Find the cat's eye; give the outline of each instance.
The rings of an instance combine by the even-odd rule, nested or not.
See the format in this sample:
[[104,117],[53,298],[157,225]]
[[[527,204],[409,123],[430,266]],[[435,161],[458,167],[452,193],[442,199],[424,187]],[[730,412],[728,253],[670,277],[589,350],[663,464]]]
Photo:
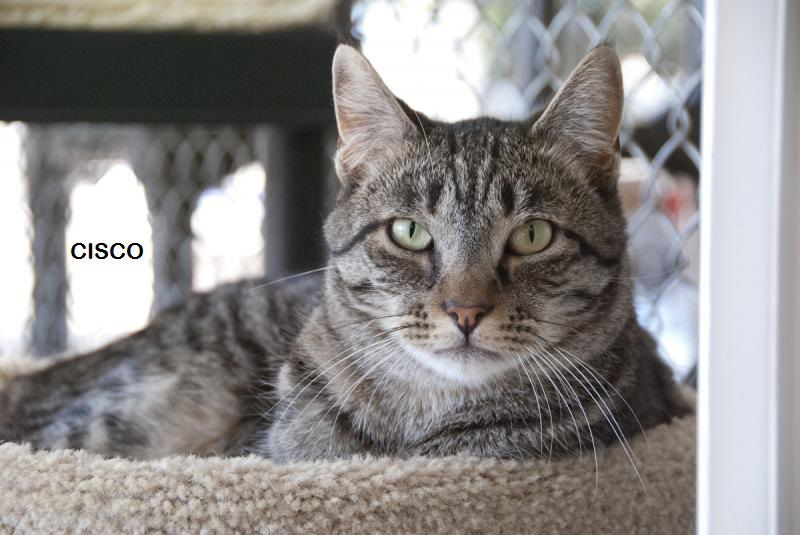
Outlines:
[[530,255],[544,250],[552,241],[553,233],[552,225],[547,221],[539,219],[532,219],[516,228],[511,234],[508,241],[508,247],[511,252],[518,255]]
[[422,251],[429,248],[432,243],[432,238],[428,231],[418,223],[410,219],[401,219],[392,220],[390,229],[390,233],[393,240],[396,244],[403,248],[414,251]]

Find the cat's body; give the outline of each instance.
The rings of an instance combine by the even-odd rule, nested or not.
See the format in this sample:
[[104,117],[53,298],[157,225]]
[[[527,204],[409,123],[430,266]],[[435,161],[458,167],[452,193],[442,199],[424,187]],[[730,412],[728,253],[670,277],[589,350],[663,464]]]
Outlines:
[[263,286],[263,281],[248,281],[222,286],[209,293],[192,295],[184,304],[163,311],[144,329],[89,354],[59,360],[40,372],[18,375],[4,385],[0,374],[0,440],[32,442],[35,447],[88,449],[110,455],[137,457],[156,457],[178,452],[205,453],[236,453],[252,446],[264,407],[277,400],[272,384],[281,364],[280,355],[285,355],[315,301],[320,280],[305,280],[283,285]]
[[165,312],[147,329],[111,346],[0,385],[0,440],[31,441],[39,447],[80,447],[108,454],[150,457],[179,452],[236,454],[251,451],[283,462],[364,454],[404,456],[467,453],[484,456],[525,458],[571,454],[625,438],[687,411],[666,366],[659,361],[653,340],[639,327],[634,312],[624,221],[616,194],[621,88],[618,61],[609,48],[594,49],[540,118],[520,123],[481,119],[452,124],[438,123],[416,113],[392,96],[362,56],[342,46],[333,65],[340,139],[336,168],[344,187],[324,230],[332,258],[321,285],[314,276],[264,286],[243,283],[192,297],[184,307]]

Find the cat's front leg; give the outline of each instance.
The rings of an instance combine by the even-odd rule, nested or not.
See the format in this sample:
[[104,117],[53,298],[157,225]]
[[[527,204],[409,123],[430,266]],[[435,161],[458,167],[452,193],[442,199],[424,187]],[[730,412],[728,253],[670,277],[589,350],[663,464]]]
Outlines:
[[570,449],[565,443],[540,435],[538,428],[516,428],[499,426],[437,434],[403,448],[402,457],[424,456],[437,457],[456,455],[463,455],[507,459],[524,459],[544,457],[551,455],[559,455]]
[[361,435],[351,428],[349,416],[322,402],[315,401],[303,406],[283,402],[275,407],[274,420],[266,438],[259,446],[259,453],[266,456],[279,463],[283,463],[327,459],[343,459],[370,454],[378,454],[373,445]]

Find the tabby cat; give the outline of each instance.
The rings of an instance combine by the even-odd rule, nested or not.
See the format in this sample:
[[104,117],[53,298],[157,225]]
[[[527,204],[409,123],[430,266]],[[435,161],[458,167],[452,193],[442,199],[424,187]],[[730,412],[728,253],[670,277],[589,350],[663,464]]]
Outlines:
[[352,47],[341,45],[333,61],[334,98],[339,135],[335,166],[342,185],[335,208],[323,226],[330,259],[322,274],[269,283],[245,281],[191,297],[184,304],[160,313],[147,328],[91,353],[58,361],[40,370],[0,376],[0,441],[26,441],[39,448],[81,448],[105,454],[147,459],[174,453],[238,455],[251,452],[282,462],[371,454],[396,456],[469,454],[505,458],[555,457],[575,454],[626,438],[689,411],[658,354],[653,339],[639,326],[633,309],[630,265],[626,250],[626,227],[616,189],[623,94],[619,58],[604,45],[589,52],[541,115],[520,123],[483,118],[452,123],[437,122],[411,109],[389,91],[367,60]]

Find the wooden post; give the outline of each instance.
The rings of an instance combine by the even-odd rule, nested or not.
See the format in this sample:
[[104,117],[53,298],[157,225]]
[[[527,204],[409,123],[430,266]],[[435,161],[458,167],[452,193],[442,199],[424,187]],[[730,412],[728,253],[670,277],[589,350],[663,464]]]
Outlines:
[[47,127],[30,125],[28,129],[25,148],[26,170],[28,181],[28,194],[33,226],[32,248],[34,275],[33,299],[34,305],[30,351],[37,356],[45,356],[65,351],[67,342],[67,309],[66,300],[67,290],[65,248],[67,204],[66,176],[69,170],[58,166],[59,160],[49,157],[50,147]]
[[266,273],[268,277],[275,278],[320,267],[325,259],[322,230],[325,194],[325,178],[329,172],[330,165],[325,150],[326,128],[318,126],[312,127],[283,127],[259,132],[256,141],[267,149],[262,152],[267,176],[264,227],[266,258]]

